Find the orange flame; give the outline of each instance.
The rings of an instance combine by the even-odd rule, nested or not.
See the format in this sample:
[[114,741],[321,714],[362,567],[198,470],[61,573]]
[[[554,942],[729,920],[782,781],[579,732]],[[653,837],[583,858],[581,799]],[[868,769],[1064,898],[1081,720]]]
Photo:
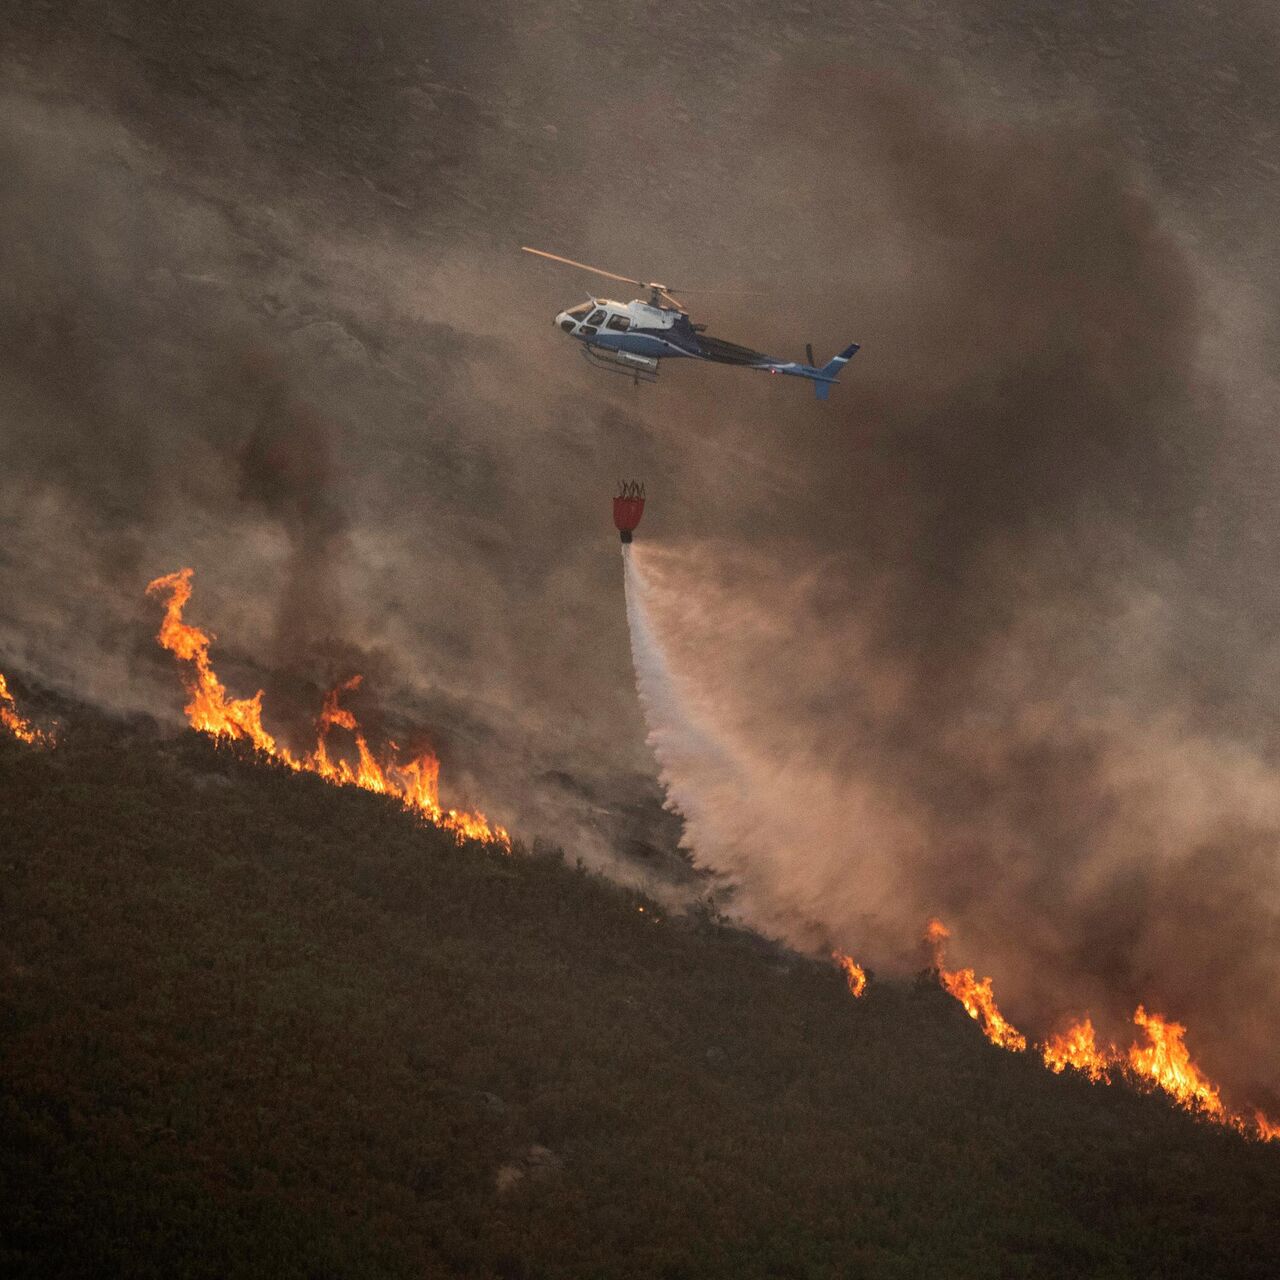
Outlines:
[[1206,1080],[1193,1063],[1183,1041],[1186,1028],[1180,1024],[1146,1012],[1140,1004],[1133,1017],[1134,1024],[1145,1030],[1149,1043],[1146,1047],[1132,1046],[1128,1054],[1129,1065],[1136,1074],[1148,1079],[1189,1109],[1200,1110],[1220,1120],[1226,1119],[1226,1112],[1216,1087]]
[[1085,1018],[1041,1046],[1044,1063],[1057,1073],[1069,1067],[1081,1070],[1094,1080],[1108,1082],[1125,1071],[1161,1090],[1184,1107],[1264,1141],[1280,1139],[1280,1126],[1258,1109],[1251,1117],[1225,1107],[1217,1086],[1207,1079],[1193,1063],[1184,1041],[1185,1026],[1146,1011],[1141,1004],[1133,1015],[1134,1023],[1146,1033],[1147,1045],[1134,1044],[1124,1053],[1113,1044],[1104,1049],[1097,1046],[1091,1019]]
[[[1069,1068],[1081,1071],[1095,1082],[1110,1083],[1114,1076],[1128,1072],[1162,1090],[1178,1104],[1264,1141],[1280,1140],[1280,1124],[1257,1109],[1251,1117],[1225,1107],[1218,1089],[1192,1062],[1184,1041],[1185,1026],[1146,1011],[1140,1004],[1132,1021],[1146,1033],[1147,1045],[1133,1044],[1125,1054],[1112,1045],[1100,1049],[1091,1018],[1085,1017],[1039,1046],[1044,1064],[1057,1074]],[[951,935],[939,919],[929,919],[925,934],[941,984],[981,1026],[990,1042],[1013,1051],[1024,1051],[1028,1040],[1005,1020],[996,1006],[990,977],[977,981],[973,969],[948,970],[943,967],[943,944]]]
[[1068,1066],[1083,1072],[1095,1081],[1110,1081],[1110,1069],[1115,1053],[1114,1049],[1107,1053],[1099,1051],[1096,1044],[1095,1032],[1091,1019],[1087,1017],[1073,1024],[1064,1032],[1054,1036],[1042,1046],[1042,1055],[1046,1066],[1056,1073],[1062,1073]]
[[1019,1052],[1026,1049],[1027,1039],[1002,1016],[995,1002],[990,976],[977,981],[973,968],[955,971],[939,970],[939,975],[945,989],[963,1004],[970,1017],[980,1022],[983,1032],[990,1041],[1000,1047]]
[[155,579],[146,588],[148,594],[169,591],[165,615],[157,638],[162,646],[190,665],[190,674],[184,678],[190,698],[184,710],[192,727],[203,733],[251,741],[256,749],[295,768],[299,765],[287,752],[279,749],[274,739],[263,727],[261,721],[261,689],[250,699],[229,699],[225,688],[213,672],[209,657],[212,635],[182,622],[182,612],[192,593],[191,580],[193,569],[188,569]]
[[34,727],[30,722],[20,715],[3,673],[0,673],[0,724],[19,740],[32,745],[42,745],[48,740],[47,735]]
[[930,946],[933,956],[935,967],[940,967],[942,944],[950,938],[950,932],[940,919],[935,917],[929,919],[926,925],[925,936],[926,943]]
[[[503,827],[490,823],[483,813],[441,808],[438,795],[439,761],[431,751],[401,760],[394,742],[378,755],[370,747],[353,713],[339,705],[340,694],[356,689],[363,680],[358,674],[328,692],[316,724],[315,750],[299,758],[279,744],[262,724],[262,690],[249,699],[231,699],[213,671],[208,652],[213,636],[183,621],[182,613],[191,596],[191,568],[153,580],[146,589],[149,594],[168,592],[165,616],[157,637],[161,645],[188,665],[183,678],[190,698],[184,710],[191,727],[213,736],[248,741],[256,750],[296,771],[311,772],[338,786],[353,786],[396,798],[407,808],[456,835],[511,850],[511,838]],[[329,753],[329,735],[336,728],[353,733],[357,764]]]
[[844,971],[850,993],[855,999],[861,997],[867,986],[867,976],[865,970],[849,955],[837,950],[832,953],[832,957]]
[[935,918],[928,921],[925,937],[933,952],[933,960],[942,986],[963,1005],[970,1017],[979,1022],[986,1038],[1000,1047],[1019,1052],[1026,1049],[1027,1039],[1003,1017],[996,1004],[990,976],[977,980],[974,969],[948,970],[943,967],[943,944],[950,934],[940,920]]
[[[1097,1082],[1109,1083],[1115,1075],[1127,1073],[1161,1089],[1180,1105],[1263,1141],[1280,1140],[1280,1124],[1256,1110],[1251,1118],[1225,1107],[1217,1087],[1204,1077],[1192,1061],[1184,1042],[1185,1026],[1146,1011],[1140,1004],[1132,1021],[1146,1033],[1147,1045],[1133,1044],[1125,1055],[1113,1045],[1099,1049],[1091,1018],[1080,1019],[1039,1047],[1044,1064],[1056,1074],[1073,1067]],[[933,964],[943,988],[963,1004],[970,1016],[981,1023],[984,1034],[996,1045],[1018,1052],[1027,1047],[1027,1039],[1009,1025],[996,1008],[990,977],[977,981],[972,969],[949,971],[943,967],[943,945],[951,934],[941,921],[932,917],[926,925],[925,940],[932,950]]]

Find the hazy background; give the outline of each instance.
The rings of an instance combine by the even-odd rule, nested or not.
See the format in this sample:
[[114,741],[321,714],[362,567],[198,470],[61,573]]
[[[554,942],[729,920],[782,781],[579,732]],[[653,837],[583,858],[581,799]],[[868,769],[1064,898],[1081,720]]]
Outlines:
[[[218,634],[217,667],[238,693],[264,685],[272,727],[302,735],[333,679],[364,671],[362,715],[389,731],[426,733],[442,756],[445,796],[600,863],[632,846],[663,847],[655,766],[635,694],[609,498],[619,476],[644,478],[651,500],[637,542],[658,632],[691,703],[753,785],[728,795],[690,761],[678,780],[694,862],[736,885],[735,910],[798,944],[853,948],[873,965],[910,967],[926,913],[952,926],[952,957],[993,974],[1006,1013],[1032,1034],[1087,1009],[1116,1036],[1139,999],[1189,1023],[1197,1058],[1244,1095],[1274,1104],[1280,1080],[1280,777],[1274,748],[1279,470],[1275,441],[1280,22],[1272,5],[1049,4],[619,4],[226,3],[174,11],[117,0],[9,6],[0,29],[0,668],[71,694],[180,722],[181,692],[144,583],[188,563],[197,571],[190,617]],[[792,381],[675,363],[649,388],[588,370],[550,320],[596,287],[591,278],[519,254],[522,242],[673,284],[715,333],[785,356],[864,344],[827,405]],[[762,298],[698,298],[697,286],[768,290]]]

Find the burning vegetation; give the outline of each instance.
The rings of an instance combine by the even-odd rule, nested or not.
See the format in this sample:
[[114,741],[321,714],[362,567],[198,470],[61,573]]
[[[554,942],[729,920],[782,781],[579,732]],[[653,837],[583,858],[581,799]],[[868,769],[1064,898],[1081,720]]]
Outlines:
[[[1126,1052],[1112,1044],[1100,1049],[1091,1018],[1085,1016],[1037,1047],[1046,1066],[1057,1074],[1071,1068],[1102,1084],[1125,1077],[1161,1090],[1181,1106],[1260,1140],[1280,1139],[1280,1126],[1258,1110],[1251,1117],[1225,1106],[1218,1088],[1196,1067],[1184,1042],[1185,1026],[1149,1012],[1140,1004],[1133,1016],[1133,1023],[1145,1033],[1147,1044],[1134,1043]],[[950,934],[944,923],[935,918],[928,922],[925,935],[940,984],[979,1022],[987,1039],[997,1046],[1017,1052],[1026,1051],[1028,1040],[1002,1016],[996,1004],[990,976],[977,981],[973,969],[947,970],[943,963],[943,947]]]
[[868,979],[865,970],[849,955],[838,950],[833,953],[833,958],[845,974],[850,993],[855,999],[861,997],[865,991]]
[[1099,1053],[1096,1044],[1096,1034],[1091,1019],[1087,1017],[1074,1023],[1065,1031],[1052,1037],[1042,1048],[1042,1055],[1045,1065],[1057,1074],[1069,1067],[1084,1073],[1094,1080],[1109,1082],[1111,1077],[1111,1064],[1105,1056]]
[[[401,753],[396,743],[389,741],[377,751],[372,748],[353,713],[340,705],[340,696],[359,687],[363,677],[355,675],[328,691],[316,723],[316,740],[313,750],[299,755],[281,745],[263,725],[261,689],[251,698],[231,698],[214,671],[209,656],[212,635],[183,621],[183,611],[191,596],[193,569],[187,568],[151,581],[147,593],[167,596],[165,615],[158,636],[159,643],[185,664],[184,681],[190,699],[184,709],[191,727],[210,736],[251,743],[256,751],[294,771],[315,773],[336,786],[352,786],[393,797],[434,825],[463,838],[511,849],[510,835],[503,827],[491,823],[482,812],[442,808],[438,797],[439,761],[433,752]],[[336,729],[350,735],[355,760],[333,750],[330,737]]]
[[4,675],[0,672],[0,725],[19,740],[32,745],[45,745],[49,740],[49,736],[35,727],[17,711],[17,707]]
[[[209,660],[212,635],[183,621],[183,612],[192,595],[192,569],[154,579],[146,589],[152,595],[168,594],[158,641],[185,665],[183,680],[190,698],[184,709],[191,727],[214,738],[248,742],[259,753],[293,771],[314,773],[336,786],[351,786],[396,798],[407,809],[459,839],[469,839],[510,850],[510,834],[480,812],[442,808],[439,799],[439,761],[433,752],[403,753],[391,740],[375,751],[353,712],[341,704],[342,696],[359,688],[363,677],[355,674],[327,692],[315,724],[315,745],[301,755],[282,745],[263,725],[262,690],[250,698],[231,698]],[[1034,1047],[1046,1067],[1057,1074],[1072,1069],[1101,1084],[1126,1079],[1161,1091],[1186,1109],[1261,1141],[1280,1140],[1280,1123],[1257,1110],[1248,1115],[1225,1104],[1218,1087],[1196,1066],[1185,1043],[1186,1027],[1138,1005],[1131,1019],[1146,1039],[1123,1050],[1114,1043],[1101,1044],[1091,1017],[1082,1017]],[[993,1044],[1016,1053],[1028,1050],[1028,1039],[998,1010],[991,977],[978,978],[973,968],[948,969],[943,954],[951,932],[936,917],[927,923],[925,937],[939,984],[963,1006]],[[53,739],[20,713],[4,676],[0,673],[0,727],[27,745],[48,745]],[[844,974],[851,997],[859,998],[867,991],[867,971],[850,955],[836,949],[831,957]],[[335,731],[349,736],[345,751],[334,747]]]
[[942,986],[963,1005],[970,1017],[979,1022],[987,1038],[997,1046],[1015,1051],[1025,1051],[1027,1040],[1001,1014],[995,1002],[991,977],[977,980],[974,969],[946,970],[942,962],[943,945],[950,935],[940,920],[930,919],[926,931],[926,940],[932,949],[935,968]]

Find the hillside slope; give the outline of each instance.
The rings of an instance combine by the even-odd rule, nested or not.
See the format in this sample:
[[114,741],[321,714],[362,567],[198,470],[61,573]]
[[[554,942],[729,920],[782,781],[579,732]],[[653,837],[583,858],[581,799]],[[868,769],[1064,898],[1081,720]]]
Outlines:
[[952,1000],[927,983],[876,983],[854,1002],[839,973],[708,921],[670,922],[655,906],[549,857],[510,856],[456,843],[380,799],[256,765],[192,735],[174,742],[86,723],[48,752],[0,739],[0,835],[4,869],[0,1270],[11,1276],[915,1277],[920,1276],[1272,1276],[1280,1232],[1280,1151],[1198,1122],[1155,1098],[1047,1074],[1033,1060],[992,1049]]

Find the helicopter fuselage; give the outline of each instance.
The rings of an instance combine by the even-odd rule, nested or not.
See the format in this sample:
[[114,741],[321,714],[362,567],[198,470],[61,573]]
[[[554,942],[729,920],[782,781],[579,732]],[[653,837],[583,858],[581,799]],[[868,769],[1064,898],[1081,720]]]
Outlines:
[[780,359],[706,334],[703,326],[694,326],[684,311],[635,299],[627,304],[604,298],[595,298],[556,315],[556,326],[583,344],[584,355],[593,362],[629,374],[637,380],[656,378],[660,359],[689,358],[805,378],[813,382],[818,398],[823,400],[844,365],[858,348],[853,343],[824,367]]

